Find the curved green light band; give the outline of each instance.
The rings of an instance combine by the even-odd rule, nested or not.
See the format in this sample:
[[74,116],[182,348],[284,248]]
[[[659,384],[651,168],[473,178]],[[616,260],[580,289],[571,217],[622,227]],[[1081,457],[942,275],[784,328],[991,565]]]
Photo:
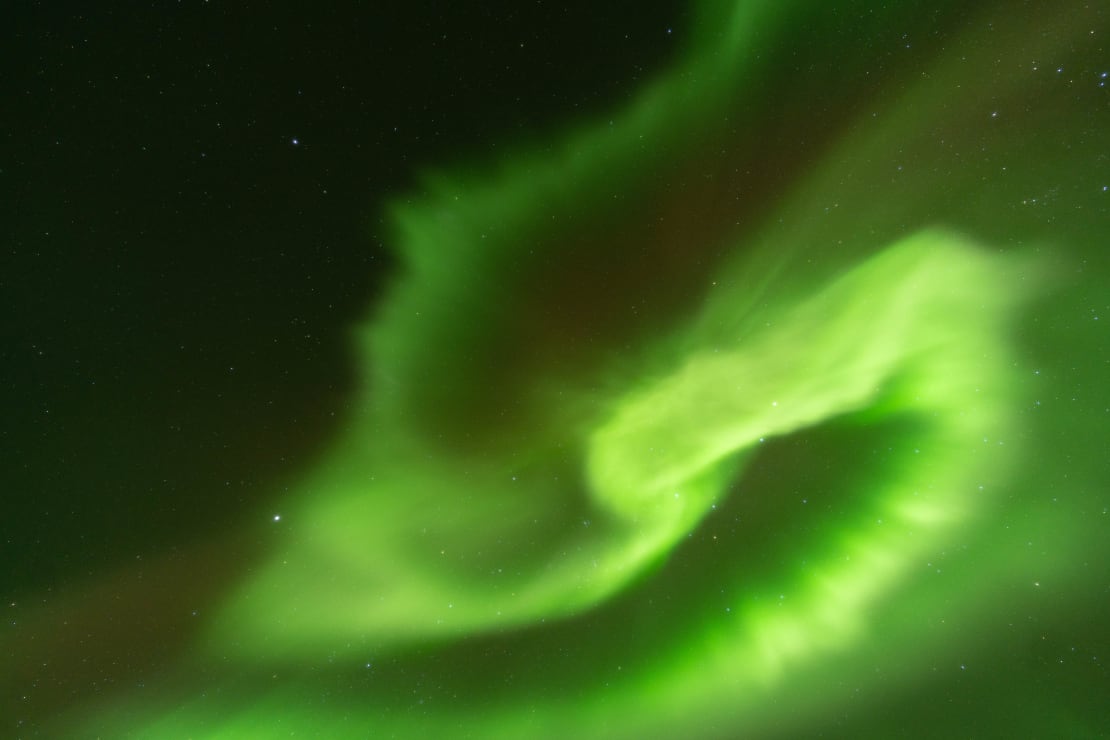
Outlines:
[[[798,114],[760,86],[776,69],[769,60],[805,3],[707,2],[688,58],[613,120],[583,128],[542,153],[521,152],[496,173],[457,179],[429,176],[424,200],[393,207],[403,268],[370,322],[355,331],[366,384],[340,441],[285,502],[280,528],[266,524],[273,550],[210,623],[197,664],[227,660],[246,677],[226,682],[227,701],[191,698],[137,720],[132,713],[106,710],[93,725],[147,736],[268,737],[290,730],[330,737],[627,737],[763,733],[788,712],[801,726],[863,685],[886,687],[913,676],[950,635],[946,626],[918,622],[916,604],[951,604],[974,585],[1025,566],[1030,560],[985,558],[939,585],[925,579],[935,561],[975,540],[973,528],[1001,507],[1023,466],[1023,445],[1013,430],[1029,401],[1013,329],[1043,286],[1029,276],[1049,268],[1001,239],[1082,244],[1085,231],[1014,214],[1013,196],[1044,178],[1081,170],[1040,138],[1042,158],[996,187],[960,158],[973,145],[1020,154],[1049,120],[1030,110],[1029,126],[981,133],[966,121],[988,117],[983,89],[1003,102],[1031,92],[1019,61],[1065,54],[1091,19],[1079,11],[1051,34],[1022,18],[953,34],[922,71],[880,86],[863,110],[841,118],[819,152],[798,154],[788,184],[773,185],[773,167],[748,178],[771,131],[754,125],[763,115]],[[525,644],[546,657],[561,651],[543,636],[561,624],[590,629],[645,592],[656,598],[650,579],[672,567],[733,497],[756,500],[795,492],[748,482],[766,447],[824,425],[881,426],[904,419],[878,462],[842,472],[857,491],[834,518],[799,542],[799,560],[750,569],[733,561],[743,542],[689,577],[700,585],[678,636],[629,625],[630,631],[659,637],[633,665],[562,665],[557,689],[534,676],[523,696],[492,680],[480,697],[426,706],[386,686],[349,677],[359,665],[398,664],[443,650]],[[575,288],[600,263],[618,295],[664,297],[674,284],[683,298],[644,319]],[[903,16],[857,3],[861,24],[895,29]],[[656,246],[646,289],[637,288],[639,239]],[[321,663],[346,665],[345,688],[322,689]],[[965,67],[999,69],[989,84],[963,85]],[[270,673],[293,676],[271,689],[262,686]],[[607,246],[622,259],[608,263],[595,254]],[[841,71],[864,77],[869,61]],[[603,635],[582,640],[605,648]]]

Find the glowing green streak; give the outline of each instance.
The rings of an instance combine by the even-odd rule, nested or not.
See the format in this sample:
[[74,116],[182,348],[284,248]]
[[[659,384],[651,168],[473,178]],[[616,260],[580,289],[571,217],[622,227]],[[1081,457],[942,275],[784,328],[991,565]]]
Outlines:
[[[1106,234],[1085,222],[1067,228],[1015,212],[1013,202],[1047,177],[1082,179],[1063,147],[1029,163],[1007,158],[1007,182],[991,187],[958,157],[976,145],[1021,154],[1044,123],[1032,112],[1029,127],[962,135],[982,105],[983,85],[955,85],[964,66],[999,66],[989,90],[1002,104],[1052,84],[1021,73],[1026,55],[1053,59],[1076,33],[1042,34],[1033,18],[998,27],[999,42],[979,31],[956,37],[934,65],[851,122],[766,211],[708,240],[727,255],[703,273],[695,296],[627,357],[618,352],[559,356],[516,394],[486,387],[483,365],[467,360],[473,347],[504,358],[513,350],[488,337],[513,327],[519,305],[538,327],[550,306],[500,294],[513,286],[525,244],[560,214],[584,209],[601,222],[614,195],[688,177],[684,162],[712,160],[717,145],[733,147],[730,163],[757,160],[761,144],[731,130],[764,112],[746,108],[767,68],[760,45],[791,23],[794,4],[773,2],[705,3],[705,19],[687,62],[646,91],[624,115],[566,138],[553,154],[520,153],[494,177],[429,178],[427,200],[393,209],[405,268],[372,321],[357,331],[368,383],[343,439],[288,500],[272,555],[229,600],[204,641],[205,656],[269,674],[272,667],[331,658],[342,664],[384,660],[468,639],[491,639],[604,607],[697,534],[730,495],[755,499],[787,493],[749,487],[743,465],[757,463],[762,445],[833,421],[864,426],[902,418],[917,426],[892,438],[884,465],[852,474],[861,493],[836,522],[797,544],[804,558],[753,573],[725,559],[707,565],[705,604],[693,604],[683,635],[659,635],[642,664],[600,684],[590,663],[578,671],[586,688],[399,712],[387,687],[351,693],[335,712],[304,699],[319,683],[311,673],[272,691],[232,691],[228,707],[197,700],[149,718],[143,736],[266,737],[293,729],[334,738],[367,736],[638,737],[662,731],[719,733],[724,726],[759,732],[775,723],[767,700],[802,723],[850,696],[851,685],[907,681],[951,634],[915,622],[919,604],[957,603],[982,582],[1025,573],[1033,558],[1005,556],[955,565],[943,586],[924,581],[925,565],[966,544],[1000,506],[1001,492],[1031,492],[1014,481],[1023,466],[1019,410],[1028,407],[1027,369],[1009,331],[1042,287],[1027,276],[1042,266],[983,236],[1063,241],[1078,251]],[[505,397],[540,414],[540,421],[475,430],[476,441],[434,429],[441,407],[477,392],[491,409]],[[96,726],[125,732],[136,725],[108,710]],[[984,607],[970,602],[958,611],[969,620]],[[1070,562],[1060,559],[1039,572],[1063,572]],[[664,288],[671,276],[661,269],[653,278]]]
[[[789,585],[790,604],[735,609],[703,630],[689,651],[662,662],[660,673],[634,677],[600,706],[555,704],[530,707],[526,717],[510,706],[501,708],[496,727],[483,727],[483,735],[506,737],[592,724],[608,712],[630,712],[646,703],[656,708],[648,722],[629,721],[626,732],[648,731],[660,718],[678,722],[692,711],[711,714],[724,701],[733,711],[750,711],[789,671],[850,647],[863,635],[873,604],[901,580],[917,558],[944,541],[944,532],[983,504],[1018,450],[982,437],[1008,425],[1007,354],[998,329],[1010,301],[1005,289],[983,290],[984,284],[1002,284],[1008,269],[949,234],[925,233],[895,246],[831,283],[822,293],[791,309],[771,328],[727,350],[693,353],[675,373],[625,395],[610,418],[591,434],[587,451],[590,486],[599,505],[619,515],[602,536],[575,538],[574,554],[560,553],[533,582],[505,588],[497,576],[454,583],[423,564],[376,566],[374,560],[417,534],[407,531],[378,544],[386,529],[375,527],[369,547],[350,524],[359,496],[343,496],[344,512],[332,511],[317,527],[333,533],[349,529],[352,537],[314,543],[309,555],[292,550],[247,593],[255,610],[281,624],[280,643],[336,650],[338,641],[380,645],[389,640],[493,628],[581,608],[621,587],[642,567],[678,542],[709,510],[732,475],[731,456],[768,438],[866,408],[929,419],[928,432],[913,440],[917,448],[901,451],[898,479],[874,481],[865,513],[812,552],[820,556],[804,578]],[[380,520],[420,522],[435,498],[459,494],[457,486],[432,477],[409,484],[427,497],[392,507]],[[212,737],[250,737],[266,714],[280,715],[294,696],[282,694],[243,714]],[[328,598],[329,584],[311,584],[294,566],[298,556],[327,573],[342,565],[342,592]],[[434,733],[482,725],[482,717],[448,712],[423,730]],[[362,731],[314,717],[311,725],[335,737],[358,736]],[[373,724],[379,731],[419,732],[407,722]],[[486,508],[456,524],[480,529]],[[176,715],[150,731],[156,736],[181,722]],[[305,591],[318,603],[298,599],[289,584]],[[266,588],[280,596],[264,602]]]
[[[735,474],[730,458],[764,440],[881,403],[886,412],[935,418],[929,438],[918,441],[929,464],[906,461],[900,481],[875,494],[890,528],[903,527],[908,538],[894,554],[864,543],[868,555],[861,563],[827,578],[838,618],[851,623],[898,570],[893,566],[926,545],[919,529],[958,519],[983,496],[974,483],[1008,460],[979,440],[1007,427],[1006,351],[998,339],[1010,289],[983,287],[1008,285],[1008,268],[971,250],[953,236],[928,232],[889,249],[783,315],[769,329],[728,346],[715,346],[691,353],[672,375],[626,394],[585,440],[588,489],[598,505],[596,528],[577,521],[555,553],[545,554],[527,571],[505,574],[515,566],[548,502],[560,499],[556,476],[519,485],[508,467],[485,471],[415,462],[396,471],[380,460],[364,477],[349,473],[312,482],[313,504],[289,515],[309,532],[256,579],[244,597],[248,613],[233,625],[239,650],[267,652],[275,642],[297,651],[338,650],[354,636],[376,648],[429,636],[474,632],[578,611],[613,593],[668,550],[700,521]],[[429,520],[438,520],[448,501],[467,503],[429,536]],[[500,560],[485,556],[487,549],[500,550]]]
[[[663,519],[673,520],[686,504],[672,506],[669,493],[734,452],[754,445],[763,438],[787,433],[878,402],[893,379],[906,374],[915,376],[914,399],[899,399],[899,410],[936,414],[961,431],[1000,423],[974,399],[974,387],[999,370],[991,356],[1001,354],[996,342],[998,307],[1007,291],[992,296],[980,287],[999,274],[998,267],[960,247],[960,239],[940,234],[923,234],[895,247],[841,279],[760,334],[736,343],[739,347],[717,346],[690,356],[679,371],[629,400],[614,418],[597,429],[591,447],[591,478],[605,503],[634,520],[656,510]],[[962,324],[959,334],[950,327]]]

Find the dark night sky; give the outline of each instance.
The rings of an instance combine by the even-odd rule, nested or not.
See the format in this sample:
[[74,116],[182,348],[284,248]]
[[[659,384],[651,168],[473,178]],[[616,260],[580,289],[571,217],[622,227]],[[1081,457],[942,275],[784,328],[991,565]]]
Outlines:
[[418,194],[421,170],[480,160],[620,104],[672,57],[686,19],[682,3],[327,3],[323,7],[186,2],[93,9],[82,4],[34,3],[13,11],[3,33],[4,144],[0,181],[6,247],[0,260],[2,382],[0,560],[18,565],[4,572],[3,594],[21,594],[188,541],[196,533],[234,525],[244,508],[280,491],[281,482],[312,461],[341,417],[352,382],[346,330],[372,307],[376,288],[392,268],[380,210],[383,201]]

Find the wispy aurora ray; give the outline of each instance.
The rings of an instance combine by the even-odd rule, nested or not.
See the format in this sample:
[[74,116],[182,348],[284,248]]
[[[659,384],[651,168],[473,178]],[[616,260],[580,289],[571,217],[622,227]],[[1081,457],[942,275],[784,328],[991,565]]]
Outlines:
[[[1106,478],[1090,452],[1073,454],[1066,483],[1051,477],[1062,447],[1089,450],[1104,417],[1038,410],[1034,368],[1095,394],[1101,364],[1070,371],[1075,346],[1104,357],[1106,344],[1088,309],[1105,309],[1106,161],[1107,102],[1090,69],[1108,26],[1103,11],[1086,6],[878,8],[865,3],[710,2],[685,60],[623,111],[481,173],[429,176],[422,201],[393,208],[403,272],[357,336],[366,382],[342,440],[286,501],[271,553],[220,606],[189,665],[142,711],[123,699],[74,722],[107,736],[267,737],[294,732],[325,737],[605,737],[762,735],[823,727],[863,687],[874,706],[984,648],[997,614],[1007,623],[1038,595],[1030,588],[1002,607],[993,595],[1029,581],[1064,584],[1079,563],[1108,554],[1095,523],[1063,528],[1065,512],[1042,512],[1043,487],[1097,512]],[[221,700],[185,687],[220,665]],[[804,440],[788,469],[766,468],[793,440]],[[1046,716],[1055,728],[1084,718]]]

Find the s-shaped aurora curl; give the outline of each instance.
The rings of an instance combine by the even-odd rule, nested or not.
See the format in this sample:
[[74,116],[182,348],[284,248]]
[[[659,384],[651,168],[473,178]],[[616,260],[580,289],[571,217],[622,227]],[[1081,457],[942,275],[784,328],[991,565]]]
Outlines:
[[[239,649],[265,655],[278,643],[303,651],[341,651],[354,639],[373,643],[375,652],[394,643],[516,627],[589,609],[622,589],[694,531],[743,473],[740,460],[768,439],[840,417],[866,411],[921,420],[913,452],[901,452],[897,477],[873,481],[874,492],[858,529],[808,573],[804,612],[791,618],[809,623],[813,633],[796,636],[803,644],[836,641],[909,562],[935,545],[936,533],[982,505],[984,482],[1003,481],[1017,445],[1001,450],[983,439],[1008,426],[1007,348],[998,338],[1013,290],[985,291],[984,284],[1011,284],[1010,267],[979,253],[955,235],[925,231],[882,252],[739,341],[719,342],[692,329],[671,373],[635,384],[597,411],[597,420],[526,462],[427,458],[420,451],[391,451],[390,460],[346,452],[307,487],[318,496],[287,518],[305,523],[297,541],[248,586],[228,618]],[[540,523],[553,542],[526,559]],[[581,515],[559,523],[567,498]],[[707,315],[726,308],[725,297],[705,305]],[[766,657],[774,664],[789,647],[783,644]],[[440,517],[445,501],[463,508]],[[755,676],[765,675],[766,665],[748,663]]]
[[[993,522],[1007,506],[1033,496],[1025,455],[1051,433],[1029,420],[1029,336],[1036,335],[1044,364],[1052,344],[1029,317],[1058,272],[1107,236],[1092,139],[1076,132],[1106,124],[1105,101],[1028,68],[1080,65],[1107,26],[1101,12],[1081,5],[1010,12],[1004,3],[970,13],[955,2],[906,7],[747,0],[707,3],[685,60],[609,120],[571,132],[553,148],[511,155],[496,171],[464,176],[429,175],[422,200],[392,207],[402,271],[369,322],[356,330],[366,381],[341,441],[285,501],[270,555],[223,605],[186,674],[212,663],[239,665],[220,700],[172,693],[147,715],[106,707],[88,727],[143,736],[260,737],[293,731],[324,737],[532,737],[759,736],[814,728],[865,685],[876,702],[917,680],[967,635],[951,624],[978,624],[991,607],[971,589],[1018,578],[1034,561],[1025,551],[988,552],[1009,542]],[[1019,204],[1047,182],[1073,199],[1051,213]],[[873,54],[907,29],[916,29],[922,51],[898,60]],[[1071,284],[1073,301],[1097,297],[1098,275]],[[1039,573],[1063,573],[1071,559],[1035,562]],[[1077,464],[1084,481],[1098,480],[1090,459]],[[1093,341],[1080,327],[1059,342]]]

